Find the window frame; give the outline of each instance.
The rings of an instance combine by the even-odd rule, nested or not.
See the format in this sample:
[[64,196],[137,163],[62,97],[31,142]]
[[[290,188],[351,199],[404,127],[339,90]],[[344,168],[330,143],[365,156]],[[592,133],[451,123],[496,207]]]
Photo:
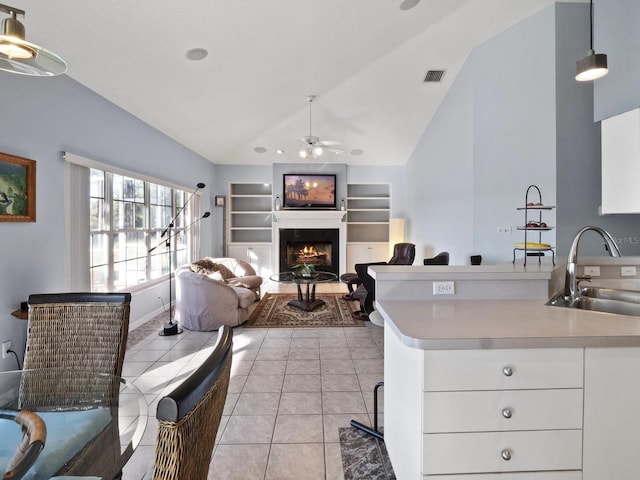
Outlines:
[[[200,208],[200,199],[196,192],[190,194],[186,189],[140,177],[130,173],[114,172],[102,167],[89,166],[89,216],[87,220],[89,224],[89,286],[91,291],[101,291],[114,292],[124,291],[133,292],[145,289],[167,280],[178,264],[186,262],[196,258],[199,248],[199,223],[197,218],[193,221],[193,212],[198,212]],[[143,192],[142,203],[139,198],[127,199],[123,191],[122,198],[114,198],[114,179],[121,179],[124,185],[127,181],[143,182]],[[127,238],[130,234],[143,236],[144,255],[128,256],[129,244],[127,239],[124,247],[125,259],[117,258],[116,245],[119,237]],[[142,226],[135,226],[138,217],[134,215],[133,226],[116,225],[116,206],[121,206],[125,209],[129,204],[134,211],[142,204]],[[104,250],[107,260],[100,263],[94,263],[95,251],[93,247],[96,236],[106,236],[106,245]],[[93,196],[91,190],[92,170],[102,173],[103,183],[102,196]],[[164,191],[169,188],[170,204],[156,202],[151,204],[151,188]],[[102,219],[97,216],[99,228],[94,228],[94,199],[103,202]],[[169,212],[160,213],[162,225],[153,226],[152,215],[153,209],[169,207]],[[104,282],[99,283],[94,280],[97,269],[106,267]],[[128,272],[133,272],[137,276],[144,270],[144,280],[132,281]],[[134,242],[134,248],[140,251],[141,247],[140,242]],[[131,264],[138,264],[137,268],[127,269]],[[144,268],[139,267],[141,259],[144,263]],[[154,276],[159,269],[160,273]]]

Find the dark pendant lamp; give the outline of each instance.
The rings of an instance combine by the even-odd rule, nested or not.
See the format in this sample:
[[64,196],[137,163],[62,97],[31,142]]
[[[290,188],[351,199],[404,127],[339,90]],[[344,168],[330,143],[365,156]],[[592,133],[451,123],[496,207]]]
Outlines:
[[578,81],[591,81],[602,77],[608,73],[607,62],[607,58],[606,54],[596,54],[593,49],[593,0],[590,0],[590,48],[588,54],[583,58],[576,62],[576,74],[575,79]]
[[53,76],[65,73],[67,69],[66,62],[57,55],[37,45],[25,41],[25,29],[23,24],[16,19],[18,15],[25,15],[25,11],[6,5],[0,4],[0,12],[6,13],[11,16],[2,20],[0,31],[0,70],[19,74],[35,76]]

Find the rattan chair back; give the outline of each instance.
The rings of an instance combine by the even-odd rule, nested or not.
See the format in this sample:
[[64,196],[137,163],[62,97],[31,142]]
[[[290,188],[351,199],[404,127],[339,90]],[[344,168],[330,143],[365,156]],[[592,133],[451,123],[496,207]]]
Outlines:
[[215,439],[220,423],[228,389],[232,359],[232,328],[225,325],[219,329],[216,343],[211,354],[197,370],[188,377],[185,381],[169,394],[161,399],[157,408],[157,418],[159,422],[159,429],[156,446],[156,456],[152,480],[206,480],[212,455]]
[[21,386],[20,399],[23,406],[45,405],[53,401],[61,405],[64,399],[75,402],[82,402],[81,392],[85,392],[88,398],[94,398],[98,391],[104,392],[107,398],[111,397],[111,390],[108,385],[101,384],[90,390],[86,380],[75,372],[105,373],[120,376],[124,360],[128,332],[131,295],[127,293],[65,293],[61,294],[38,294],[29,296],[28,327],[24,363],[24,370],[36,370],[40,372],[24,378]]

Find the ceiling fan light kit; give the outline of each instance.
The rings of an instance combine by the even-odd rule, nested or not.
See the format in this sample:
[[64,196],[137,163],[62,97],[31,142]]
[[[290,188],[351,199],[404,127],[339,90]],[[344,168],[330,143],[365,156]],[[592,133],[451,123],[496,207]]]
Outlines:
[[603,77],[608,73],[607,56],[606,54],[596,54],[593,48],[593,0],[590,0],[590,48],[586,56],[576,62],[576,74],[575,79],[578,81],[591,81]]
[[25,11],[0,3],[0,11],[11,16],[2,20],[0,32],[0,70],[12,73],[35,76],[53,76],[65,73],[67,69],[66,62],[59,56],[37,45],[25,41],[25,26],[17,19],[17,15],[25,16]]
[[337,146],[341,144],[340,142],[332,141],[321,141],[318,136],[313,136],[312,131],[312,104],[316,96],[314,95],[310,95],[306,98],[309,104],[309,135],[302,138],[301,140],[302,144],[299,152],[299,156],[304,159],[310,158],[317,159],[321,157],[325,151],[325,150],[332,151],[337,154],[342,153],[342,149]]

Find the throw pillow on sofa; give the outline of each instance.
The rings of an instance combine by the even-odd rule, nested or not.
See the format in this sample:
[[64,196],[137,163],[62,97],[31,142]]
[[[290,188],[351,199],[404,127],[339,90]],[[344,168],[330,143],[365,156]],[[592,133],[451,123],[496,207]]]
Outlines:
[[206,275],[213,279],[224,283],[227,279],[235,277],[234,276],[233,272],[223,265],[214,262],[208,259],[203,259],[191,263],[191,270],[195,273]]

